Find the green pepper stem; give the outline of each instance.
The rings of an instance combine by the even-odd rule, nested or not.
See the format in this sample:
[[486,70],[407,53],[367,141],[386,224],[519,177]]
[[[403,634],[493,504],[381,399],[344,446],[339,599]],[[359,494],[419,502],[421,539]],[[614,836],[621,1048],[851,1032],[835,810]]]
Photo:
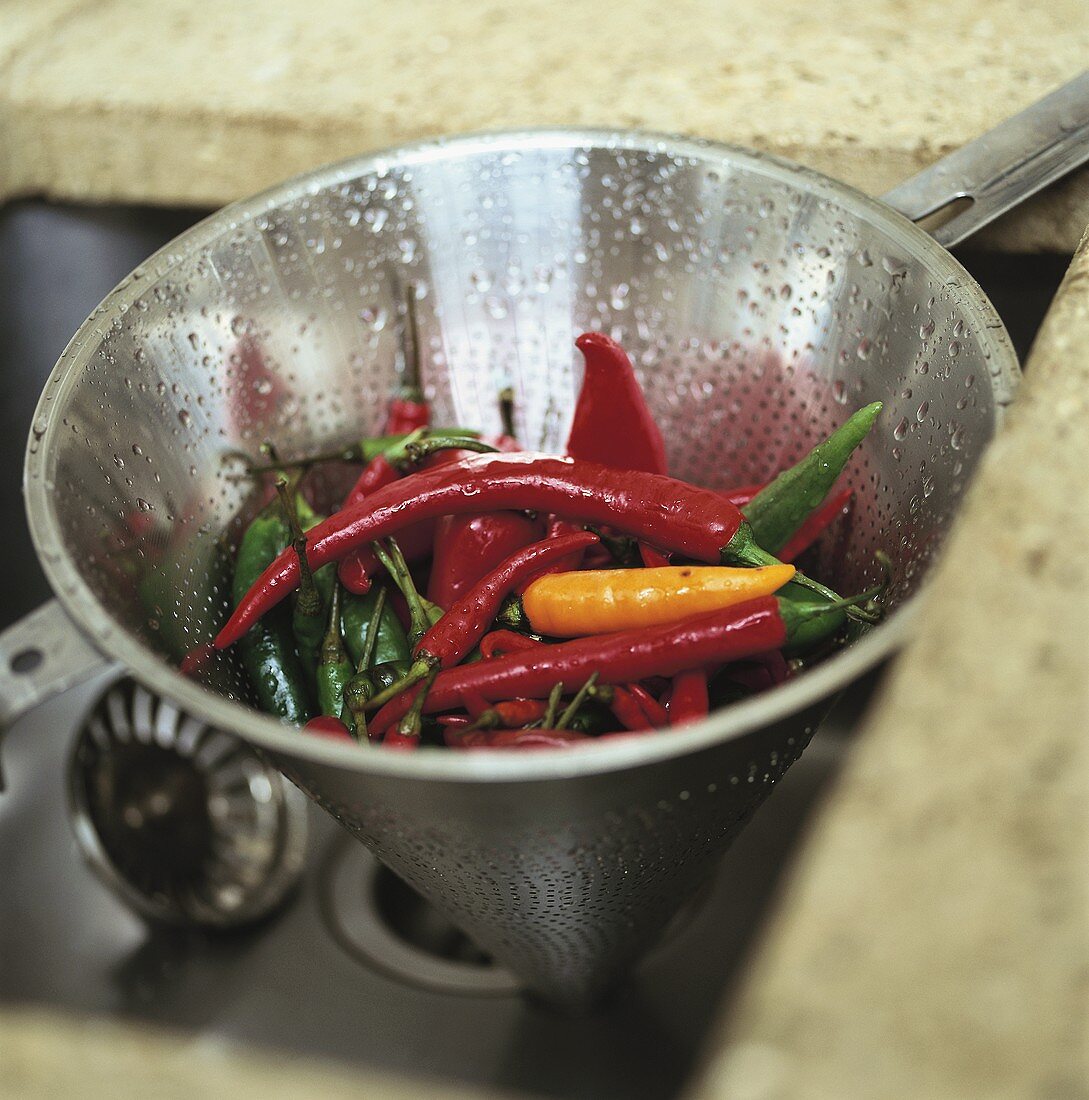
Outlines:
[[465,450],[478,453],[499,453],[497,448],[481,440],[472,438],[436,436],[405,444],[402,457],[390,458],[391,464],[401,471],[406,472],[419,466],[431,455],[448,450]]
[[321,656],[321,662],[325,664],[334,664],[347,660],[341,632],[341,587],[338,581],[334,581],[330,605],[330,609],[327,629],[322,643]]
[[406,600],[410,617],[409,641],[414,650],[432,624],[399,546],[394,538],[390,536],[385,546],[378,540],[371,544],[376,556]]
[[553,686],[548,697],[547,708],[543,717],[541,727],[546,730],[555,728],[554,724],[556,721],[559,704],[562,698],[564,686],[562,682],[558,682]]
[[374,696],[367,704],[366,710],[375,711],[428,676],[436,664],[432,659],[421,657],[414,662],[406,674],[397,681]]
[[398,731],[402,736],[419,737],[421,729],[423,709],[427,695],[440,669],[436,664],[427,675],[411,705],[398,726]]
[[511,439],[518,439],[514,421],[514,413],[515,401],[513,387],[507,386],[499,391],[498,398],[498,404],[503,435]]
[[279,496],[292,537],[292,546],[298,558],[300,573],[300,581],[296,605],[299,614],[309,617],[320,615],[322,611],[322,601],[308,560],[306,548],[306,537],[300,526],[293,496],[286,478],[281,477],[276,480],[276,490]]
[[421,380],[421,361],[418,314],[417,308],[419,284],[413,280],[407,285],[404,298],[404,323],[401,330],[401,343],[403,362],[403,370],[401,386],[401,399],[417,402],[424,401]]
[[373,657],[376,649],[378,636],[380,632],[388,595],[387,590],[382,586],[377,594],[371,620],[360,658],[359,671],[369,670],[373,663]]
[[[380,454],[386,454],[396,466],[395,456],[401,455],[407,443],[421,440],[437,435],[452,439],[479,439],[480,431],[457,427],[439,429],[422,428],[410,433],[369,437],[333,450],[313,454],[284,462],[277,457],[265,464],[249,463],[247,473],[250,477],[270,472],[277,473],[285,469],[304,470],[312,466],[335,461],[368,463]],[[262,453],[274,454],[274,450],[268,452],[272,445],[266,442],[261,447]]]
[[585,700],[593,691],[598,679],[598,673],[594,671],[572,699],[552,728],[558,730],[565,729],[572,720]]

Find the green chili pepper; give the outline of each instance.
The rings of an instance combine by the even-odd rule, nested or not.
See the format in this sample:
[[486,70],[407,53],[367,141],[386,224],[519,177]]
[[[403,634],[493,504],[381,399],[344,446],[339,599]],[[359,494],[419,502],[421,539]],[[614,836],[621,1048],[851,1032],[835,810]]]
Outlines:
[[343,720],[354,729],[355,737],[361,742],[367,738],[366,706],[375,693],[371,671],[374,661],[379,633],[379,624],[385,611],[388,594],[386,588],[380,588],[375,602],[373,618],[375,625],[370,629],[355,673],[344,688],[344,711]]
[[[238,643],[242,663],[262,709],[300,726],[312,715],[302,666],[296,652],[290,617],[285,608],[277,608],[253,627]],[[257,515],[246,530],[237,555],[232,585],[232,597],[235,603],[242,599],[252,584],[290,541],[290,531],[279,508],[274,502]]]
[[[365,596],[346,593],[342,602],[342,624],[344,640],[354,668],[358,667],[376,618],[375,612],[382,587],[376,584]],[[377,636],[375,645],[374,664],[382,664],[392,661],[408,661],[411,654],[406,634],[395,612],[387,603],[377,624]]]
[[860,409],[827,439],[818,445],[797,464],[784,471],[752,498],[742,510],[751,527],[755,542],[770,554],[778,554],[811,513],[820,506],[840,475],[852,453],[867,435],[883,407],[881,402],[874,402]]
[[321,648],[320,660],[317,669],[318,700],[321,714],[340,718],[344,708],[344,690],[353,673],[353,667],[343,643],[341,632],[341,589],[338,583],[333,589],[327,630]]
[[289,488],[287,480],[281,477],[275,484],[291,536],[291,543],[298,558],[300,569],[300,584],[295,597],[292,620],[299,656],[304,667],[312,673],[316,671],[326,630],[326,604],[307,560],[306,539],[299,516],[296,496]]

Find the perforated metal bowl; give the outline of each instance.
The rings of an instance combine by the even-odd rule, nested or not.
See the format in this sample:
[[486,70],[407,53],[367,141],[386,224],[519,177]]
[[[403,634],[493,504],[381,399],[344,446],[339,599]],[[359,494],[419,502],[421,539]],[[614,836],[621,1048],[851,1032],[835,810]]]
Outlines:
[[[33,426],[25,482],[33,537],[66,612],[99,650],[193,714],[262,747],[284,772],[541,995],[563,1002],[598,996],[653,940],[808,740],[824,701],[900,643],[911,607],[1016,380],[1016,361],[1001,323],[971,277],[932,239],[885,205],[796,166],[729,147],[647,134],[555,131],[472,137],[415,146],[330,167],[223,210],[173,242],[116,289],[77,334],[48,383]],[[678,732],[561,752],[521,754],[422,751],[408,756],[307,738],[250,708],[240,667],[228,653],[197,684],[175,671],[181,653],[211,638],[228,611],[225,536],[249,502],[234,451],[253,455],[268,437],[287,455],[347,441],[377,429],[396,369],[393,278],[418,280],[426,382],[437,421],[497,430],[496,390],[514,386],[521,439],[546,451],[561,448],[578,379],[574,335],[603,328],[630,349],[679,477],[714,486],[754,481],[794,459],[860,404],[880,398],[887,408],[849,473],[857,498],[847,529],[824,549],[816,572],[847,592],[871,580],[874,549],[890,551],[897,575],[891,619],[856,646],[778,690]],[[7,707],[59,678],[50,631],[66,649],[63,672],[71,680],[93,662],[48,610],[1,641],[6,658],[37,646],[47,659],[30,677],[2,671]]]

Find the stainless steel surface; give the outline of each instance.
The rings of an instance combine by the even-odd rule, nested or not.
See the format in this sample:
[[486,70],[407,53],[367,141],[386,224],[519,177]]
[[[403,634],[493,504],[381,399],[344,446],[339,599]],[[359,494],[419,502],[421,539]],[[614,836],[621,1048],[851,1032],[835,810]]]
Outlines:
[[872,550],[884,545],[897,561],[896,605],[920,584],[1017,375],[1013,351],[991,306],[960,266],[924,234],[874,201],[792,165],[718,146],[645,135],[556,132],[472,138],[429,144],[326,169],[217,215],[161,251],[116,290],[77,335],[48,384],[33,427],[27,466],[28,514],[43,563],[68,610],[103,649],[191,712],[260,744],[295,781],[539,993],[564,1002],[595,998],[652,942],[807,742],[826,698],[888,653],[905,631],[904,610],[856,646],[784,688],[673,735],[527,757],[420,752],[411,757],[306,740],[246,708],[243,681],[229,657],[215,665],[202,688],[172,670],[180,652],[209,638],[227,610],[218,537],[247,501],[223,454],[274,437],[284,453],[349,438],[373,426],[393,373],[391,274],[424,286],[421,318],[437,417],[495,427],[494,391],[512,381],[519,400],[521,437],[549,449],[560,445],[574,385],[570,339],[582,327],[606,327],[632,348],[678,475],[712,483],[753,480],[794,457],[855,404],[881,397],[889,407],[854,471],[858,505],[847,539],[826,553],[823,572],[847,590],[872,578]]
[[[397,962],[374,943],[367,959],[334,930],[326,899],[337,880],[350,881],[359,845],[316,807],[311,807],[308,852],[301,887],[284,910],[256,926],[221,935],[147,923],[137,918],[95,878],[80,857],[66,820],[65,766],[84,713],[102,688],[97,681],[56,698],[13,725],[8,746],[10,786],[0,805],[0,1001],[119,1018],[179,1030],[199,1052],[238,1042],[428,1078],[511,1090],[519,1095],[592,1100],[665,1100],[678,1095],[697,1062],[721,1004],[740,976],[808,816],[832,779],[843,748],[839,733],[850,727],[865,697],[855,692],[775,792],[765,814],[758,815],[710,877],[710,891],[688,922],[638,966],[613,1000],[592,1017],[567,1018],[510,993],[443,993],[395,975]],[[385,935],[401,939],[393,925]]]
[[126,677],[109,685],[86,717],[68,762],[69,807],[75,837],[86,860],[102,881],[138,914],[155,921],[220,929],[233,928],[263,919],[283,903],[301,876],[307,836],[306,798],[250,746],[185,714]]
[[[301,891],[280,917],[225,937],[144,925],[99,885],[81,861],[65,819],[65,766],[77,728],[102,685],[99,681],[45,704],[12,727],[8,757],[11,781],[0,808],[0,1000],[124,1017],[182,1029],[202,1044],[239,1040],[362,1064],[557,1097],[650,1098],[677,1096],[698,1055],[709,1024],[733,986],[816,799],[825,791],[849,745],[844,741],[866,699],[866,685],[853,685],[811,745],[712,876],[712,893],[679,934],[647,958],[609,1007],[593,1018],[573,1021],[547,1013],[515,997],[444,996],[393,977],[387,960],[363,963],[361,952],[334,934],[325,899],[335,883],[351,883],[353,856],[335,822],[313,808],[308,858]],[[70,329],[141,255],[185,227],[185,214],[150,210],[76,209],[20,202],[0,211],[0,271],[11,293],[0,297],[4,341],[0,354],[0,512],[9,536],[0,543],[0,569],[11,584],[0,617],[2,627],[42,598],[47,588],[30,553],[16,488],[22,429],[31,419],[25,396],[39,390]],[[1015,257],[975,254],[963,256],[1003,315],[1019,352],[1024,353],[1068,262],[1064,257]],[[351,908],[340,905],[338,922],[356,927]]]
[[884,194],[883,200],[917,223],[960,200],[970,200],[967,206],[933,231],[934,238],[948,248],[956,245],[1022,201],[1089,161],[1089,70],[1030,107]]

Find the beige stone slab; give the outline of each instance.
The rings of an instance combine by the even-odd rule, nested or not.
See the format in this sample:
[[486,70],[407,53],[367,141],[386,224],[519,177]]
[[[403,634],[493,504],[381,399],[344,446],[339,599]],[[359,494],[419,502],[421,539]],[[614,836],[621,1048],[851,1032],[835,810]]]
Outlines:
[[[299,0],[220,0],[208,7],[185,0],[86,0],[67,18],[45,22],[0,69],[0,125],[7,134],[7,191],[74,199],[219,204],[326,161],[422,136],[478,129],[566,124],[635,127],[686,132],[756,147],[794,158],[877,194],[1042,96],[1083,69],[1089,56],[1089,7],[1084,0],[945,0],[766,0],[758,5],[734,0],[603,0],[529,0],[512,6],[493,0],[403,0],[326,0],[319,5]],[[1072,249],[1089,215],[1089,174],[1007,221],[991,242],[1017,249]]]
[[731,1020],[692,1098],[743,1098],[1018,1097],[1078,1098],[1089,1095],[1089,598],[1089,234],[1032,349],[1024,388],[1006,429],[989,451],[921,611],[918,637],[900,659],[809,838]]
[[500,1100],[500,1094],[456,1087],[432,1080],[410,1080],[377,1073],[369,1073],[273,1051],[238,1047],[206,1039],[191,1039],[154,1029],[90,1017],[69,1016],[37,1010],[7,1008],[0,1011],[0,1100],[216,1100],[298,1100],[309,1097],[336,1100]]

